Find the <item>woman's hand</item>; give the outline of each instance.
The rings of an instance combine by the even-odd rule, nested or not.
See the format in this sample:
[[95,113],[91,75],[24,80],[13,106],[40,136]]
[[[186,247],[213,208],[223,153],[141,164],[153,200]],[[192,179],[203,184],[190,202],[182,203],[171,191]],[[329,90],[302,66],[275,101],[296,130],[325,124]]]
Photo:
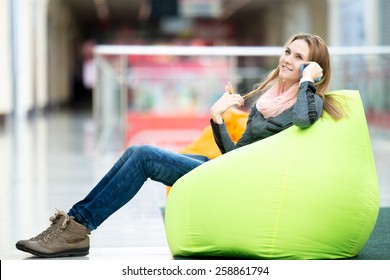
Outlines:
[[238,105],[236,106],[241,106],[244,104],[244,100],[241,95],[237,94],[232,94],[228,92],[225,92],[214,104],[211,108],[210,111],[211,117],[214,122],[218,124],[222,124],[223,123],[222,114],[228,109],[233,106]]
[[314,81],[317,79],[322,77],[323,75],[323,70],[319,64],[315,62],[308,62],[304,64],[308,65],[304,68],[304,69],[302,73],[302,77],[309,78],[313,80]]

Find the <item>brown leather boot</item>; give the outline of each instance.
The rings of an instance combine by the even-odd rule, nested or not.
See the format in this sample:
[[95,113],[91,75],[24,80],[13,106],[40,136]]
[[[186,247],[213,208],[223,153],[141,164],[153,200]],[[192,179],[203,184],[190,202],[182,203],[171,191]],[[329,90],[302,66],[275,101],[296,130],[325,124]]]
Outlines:
[[88,235],[90,234],[89,230],[84,226],[76,222],[63,211],[57,210],[57,212],[54,216],[50,218],[52,222],[51,226],[37,236],[27,240],[21,240],[16,243],[16,248],[23,251],[42,257],[54,257],[77,256],[83,256],[89,254],[89,239]]

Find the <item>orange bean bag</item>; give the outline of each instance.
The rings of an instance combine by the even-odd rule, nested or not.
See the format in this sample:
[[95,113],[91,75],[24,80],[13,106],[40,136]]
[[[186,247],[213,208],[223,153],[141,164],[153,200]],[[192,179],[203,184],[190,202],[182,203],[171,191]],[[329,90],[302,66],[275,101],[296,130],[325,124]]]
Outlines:
[[[206,156],[212,159],[217,157],[221,155],[218,147],[215,142],[210,124],[202,131],[201,135],[190,144],[179,152],[185,154],[197,154]],[[234,142],[238,141],[241,136],[245,130],[248,116],[249,115],[245,112],[236,108],[232,108],[224,113],[223,117],[227,127],[227,129],[232,138]]]
[[[202,132],[200,136],[187,146],[179,152],[185,154],[194,154],[203,155],[213,159],[221,155],[220,151],[214,140],[213,133],[210,125],[208,125]],[[224,120],[228,131],[233,141],[236,142],[239,140],[245,129],[248,117],[248,113],[239,109],[235,108],[231,108],[223,114]],[[169,192],[171,187],[167,187],[167,196]]]

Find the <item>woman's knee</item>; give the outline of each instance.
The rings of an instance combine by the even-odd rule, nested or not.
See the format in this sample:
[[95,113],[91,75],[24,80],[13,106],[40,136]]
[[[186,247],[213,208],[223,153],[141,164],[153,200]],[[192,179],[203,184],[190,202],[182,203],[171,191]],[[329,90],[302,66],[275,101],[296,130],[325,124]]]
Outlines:
[[131,157],[133,153],[137,150],[139,146],[135,145],[133,146],[131,146],[126,149],[123,153],[121,157],[122,159],[126,160]]
[[155,146],[144,144],[146,145],[142,145],[138,146],[137,147],[134,151],[138,157],[145,158],[149,158],[149,157],[158,153],[159,148]]
[[159,148],[158,148],[154,146],[145,144],[146,145],[141,145],[131,146],[128,148],[126,150],[122,156],[123,158],[127,159],[134,155],[137,157],[143,158],[147,158],[151,155],[157,154],[156,153]]

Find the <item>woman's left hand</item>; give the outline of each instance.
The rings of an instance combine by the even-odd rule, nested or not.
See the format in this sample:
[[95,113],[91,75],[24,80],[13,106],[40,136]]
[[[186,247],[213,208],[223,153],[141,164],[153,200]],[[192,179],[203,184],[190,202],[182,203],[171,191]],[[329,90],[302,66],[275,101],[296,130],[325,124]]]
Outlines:
[[244,100],[241,95],[237,94],[232,94],[228,92],[225,92],[214,104],[210,109],[210,113],[212,118],[215,123],[222,124],[223,120],[222,119],[222,115],[226,110],[235,105],[240,106],[244,105]]

